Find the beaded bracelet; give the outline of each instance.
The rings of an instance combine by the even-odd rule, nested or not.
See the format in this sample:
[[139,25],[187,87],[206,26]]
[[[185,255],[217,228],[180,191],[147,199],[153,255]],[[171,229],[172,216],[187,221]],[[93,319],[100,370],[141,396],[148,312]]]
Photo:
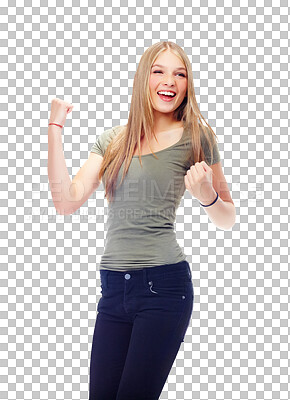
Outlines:
[[200,203],[202,205],[200,206],[207,207],[212,205],[217,201],[218,197],[218,193],[216,191],[217,196],[215,200],[210,204],[208,205],[204,205]]
[[64,127],[58,124],[52,123],[47,124],[50,125],[55,125],[60,127],[62,128]]

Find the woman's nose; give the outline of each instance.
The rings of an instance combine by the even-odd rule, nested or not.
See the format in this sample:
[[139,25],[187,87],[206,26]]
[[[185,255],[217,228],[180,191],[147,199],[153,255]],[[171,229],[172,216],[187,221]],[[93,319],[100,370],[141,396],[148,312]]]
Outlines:
[[165,77],[163,81],[163,84],[166,85],[171,86],[175,84],[175,79],[172,77]]

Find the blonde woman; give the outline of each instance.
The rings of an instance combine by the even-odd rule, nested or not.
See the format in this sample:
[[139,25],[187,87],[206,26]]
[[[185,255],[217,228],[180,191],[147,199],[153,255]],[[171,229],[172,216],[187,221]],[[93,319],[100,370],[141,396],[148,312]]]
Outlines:
[[211,221],[220,229],[227,230],[232,228],[235,222],[235,207],[222,170],[220,156],[214,132],[201,115],[196,99],[190,62],[184,51],[174,42],[159,42],[147,49],[141,59],[135,76],[129,117],[126,125],[113,127],[99,135],[91,150],[89,157],[72,181],[68,175],[61,143],[61,128],[73,106],[58,99],[53,102],[50,121],[49,138],[48,172],[51,189],[53,181],[61,182],[60,190],[52,194],[57,212],[65,215],[72,214],[82,206],[103,181],[109,207],[106,243],[100,266],[102,295],[97,308],[98,312],[93,336],[90,366],[90,400],[158,400],[190,323],[194,299],[194,291],[190,266],[182,249],[177,242],[174,227],[176,212],[186,189],[196,198],[207,213]]

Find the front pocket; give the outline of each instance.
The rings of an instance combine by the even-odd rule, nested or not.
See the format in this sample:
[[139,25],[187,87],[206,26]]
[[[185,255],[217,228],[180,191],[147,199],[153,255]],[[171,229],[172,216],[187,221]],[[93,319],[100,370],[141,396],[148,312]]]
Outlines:
[[185,282],[181,280],[175,281],[168,280],[164,279],[165,280],[159,280],[161,279],[156,280],[150,279],[152,280],[148,282],[148,290],[152,295],[153,296],[157,296],[167,298],[184,300],[188,294],[188,282]]

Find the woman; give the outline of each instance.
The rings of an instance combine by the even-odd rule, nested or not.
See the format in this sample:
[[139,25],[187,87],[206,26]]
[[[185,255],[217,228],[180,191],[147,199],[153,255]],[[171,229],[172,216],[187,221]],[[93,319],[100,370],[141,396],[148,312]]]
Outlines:
[[[99,303],[92,345],[90,369],[90,400],[154,400],[159,398],[190,322],[193,307],[194,293],[190,266],[183,251],[177,242],[174,230],[176,212],[186,188],[200,203],[212,221],[219,229],[231,229],[235,222],[235,210],[221,166],[220,156],[214,133],[202,116],[196,102],[191,67],[187,56],[179,46],[171,42],[161,42],[153,45],[143,54],[135,75],[130,113],[127,125],[114,127],[102,133],[93,145],[89,158],[71,182],[65,164],[60,137],[61,128],[73,106],[58,99],[53,102],[54,110],[63,110],[51,114],[50,122],[56,124],[49,126],[49,146],[48,169],[50,184],[55,180],[61,181],[60,190],[52,195],[57,212],[65,215],[74,213],[91,195],[98,187],[103,178],[106,197],[109,203],[106,244],[100,267],[102,295]],[[202,119],[208,127],[203,126]]]

